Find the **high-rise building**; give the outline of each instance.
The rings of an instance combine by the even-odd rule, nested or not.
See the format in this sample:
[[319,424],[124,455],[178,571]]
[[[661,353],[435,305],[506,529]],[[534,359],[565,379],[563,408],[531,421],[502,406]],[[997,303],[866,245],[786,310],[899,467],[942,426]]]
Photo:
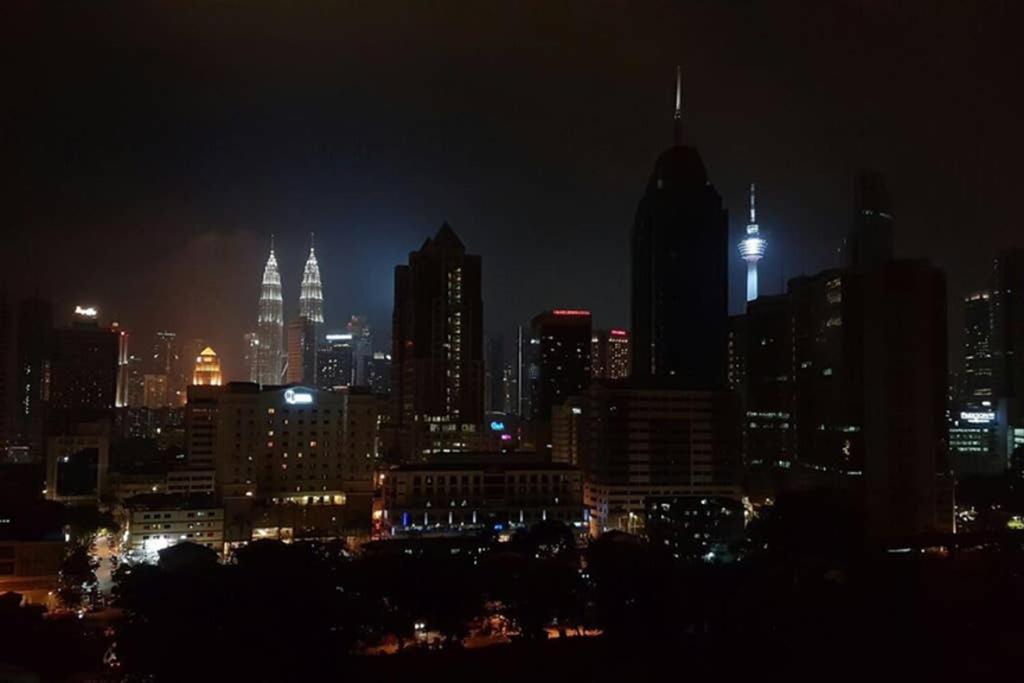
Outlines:
[[865,409],[865,482],[868,534],[875,539],[902,538],[924,533],[953,531],[952,479],[947,454],[947,331],[945,278],[941,270],[923,261],[895,260],[884,264],[865,278],[864,363]]
[[537,372],[531,371],[531,418],[547,422],[551,420],[552,409],[560,405],[569,397],[583,394],[591,379],[591,353],[592,319],[590,311],[578,309],[557,309],[536,315],[531,322],[531,339],[537,340],[532,358]]
[[993,347],[993,378],[998,394],[1005,397],[1009,403],[1009,420],[1016,427],[1024,427],[1024,248],[1000,250],[995,261],[993,276],[993,317],[995,337]]
[[262,385],[279,385],[283,380],[284,319],[281,281],[272,242],[270,254],[263,274],[259,304],[258,327],[258,366],[254,374]]
[[301,316],[289,323],[287,337],[287,382],[304,384],[313,387],[317,386],[318,379],[317,368],[317,332],[319,325],[305,316]]
[[299,315],[306,318],[315,325],[322,325],[324,321],[323,309],[324,303],[321,279],[313,242],[313,237],[311,234],[310,243],[310,251],[304,267],[303,276],[301,284],[299,304]]
[[104,328],[99,325],[95,309],[90,307],[78,307],[71,327],[54,330],[52,355],[50,369],[50,404],[53,409],[83,416],[114,409],[117,399],[120,371],[120,355],[121,335],[118,329]]
[[350,332],[342,334],[326,334],[317,354],[317,366],[318,388],[327,390],[354,385],[355,375],[355,357],[353,345],[353,336]]
[[612,329],[610,330],[597,330],[593,333],[591,343],[591,365],[592,377],[596,379],[624,379],[630,377],[630,363],[631,359],[629,330]]
[[192,378],[192,384],[196,386],[219,386],[223,384],[223,378],[221,368],[220,361],[216,353],[211,347],[207,346],[200,353],[196,358],[196,363]]
[[0,450],[7,446],[12,435],[14,409],[13,354],[13,319],[11,313],[6,289],[0,289]]
[[144,400],[143,407],[150,409],[157,409],[169,406],[168,393],[168,376],[165,374],[146,374],[144,377]]
[[392,358],[390,354],[379,352],[374,352],[368,364],[368,385],[373,393],[377,395],[390,395],[392,378]]
[[964,300],[964,318],[963,343],[961,364],[956,391],[956,397],[959,403],[966,404],[984,401],[992,401],[999,389],[995,386],[993,350],[993,338],[995,334],[994,303],[989,291],[971,293]]
[[882,175],[876,171],[864,170],[857,174],[855,186],[855,212],[853,226],[847,245],[847,266],[858,271],[868,271],[876,268],[894,257],[894,221],[891,200]]
[[488,411],[504,412],[504,398],[503,394],[504,372],[505,366],[503,337],[499,335],[488,335],[486,339],[485,356],[485,406]]
[[253,331],[243,335],[244,360],[244,366],[248,374],[248,381],[259,383],[260,358],[259,357],[259,337],[258,333]]
[[354,374],[354,384],[365,387],[369,383],[368,374],[368,365],[373,356],[372,330],[365,316],[361,315],[352,315],[346,326],[346,331],[350,334],[353,352]]
[[745,318],[743,387],[740,393],[743,400],[744,418],[743,422],[744,452],[746,464],[754,466],[770,465],[787,468],[791,466],[796,456],[793,404],[796,390],[793,373],[793,321],[790,296],[785,295],[760,297],[748,303]]
[[767,244],[765,239],[760,236],[759,226],[756,219],[755,186],[752,182],[750,189],[750,203],[749,207],[750,221],[747,226],[744,238],[738,245],[740,256],[747,266],[746,295],[746,301],[752,301],[758,298],[758,263],[764,256]]
[[481,262],[479,256],[466,254],[466,248],[448,224],[444,223],[435,236],[428,239],[418,251],[410,253],[408,265],[398,265],[395,270],[395,303],[393,317],[393,343],[392,422],[398,429],[413,428],[417,423],[440,422],[480,425],[483,417],[483,304],[481,296]]
[[17,330],[16,371],[15,375],[17,411],[16,430],[21,440],[28,445],[33,459],[41,460],[45,447],[43,440],[46,408],[49,400],[51,360],[53,337],[53,315],[51,302],[38,298],[29,298],[20,302],[18,310]]
[[144,406],[145,398],[145,382],[146,368],[148,365],[147,360],[138,355],[131,354],[128,359],[127,372],[127,405],[131,408],[139,408]]
[[117,382],[115,396],[115,406],[121,408],[129,406],[127,397],[128,389],[129,353],[128,348],[129,337],[128,332],[120,328],[118,323],[114,322],[111,329],[118,333],[117,374]]
[[591,384],[582,409],[585,422],[581,459],[584,476],[585,502],[591,510],[592,531],[595,535],[611,529],[637,531],[642,527],[646,500],[654,496],[725,496],[739,500],[740,449],[738,400],[734,392],[685,390],[674,387],[662,380],[633,380],[623,382],[596,382]]
[[793,413],[796,435],[796,452],[800,462],[824,471],[862,474],[864,469],[863,448],[864,393],[863,358],[864,312],[862,275],[848,270],[827,270],[815,275],[796,278],[789,281],[789,294],[792,313],[794,400]]
[[704,164],[696,148],[683,144],[680,76],[677,72],[674,144],[659,157],[637,210],[632,235],[632,372],[634,377],[673,378],[691,388],[716,389],[725,383],[728,322],[727,291],[728,220],[720,196],[708,179]]

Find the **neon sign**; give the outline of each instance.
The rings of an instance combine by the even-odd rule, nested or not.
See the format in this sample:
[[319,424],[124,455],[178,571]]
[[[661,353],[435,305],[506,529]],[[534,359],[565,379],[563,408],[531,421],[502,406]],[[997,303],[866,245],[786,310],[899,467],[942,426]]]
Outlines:
[[284,398],[285,402],[291,405],[308,405],[313,403],[313,396],[311,393],[303,391],[297,391],[294,389],[287,389],[284,394]]
[[995,421],[996,417],[995,413],[990,411],[962,411],[960,414],[960,418],[965,421],[974,424],[980,424],[991,423]]
[[506,428],[504,422],[495,420],[490,422],[490,429],[493,431],[502,431]]
[[591,314],[590,310],[577,309],[556,309],[552,311],[552,315],[559,316],[590,316]]

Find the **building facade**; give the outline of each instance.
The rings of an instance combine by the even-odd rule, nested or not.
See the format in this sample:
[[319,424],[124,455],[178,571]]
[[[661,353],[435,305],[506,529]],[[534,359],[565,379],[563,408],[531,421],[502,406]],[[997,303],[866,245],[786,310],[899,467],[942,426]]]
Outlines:
[[258,344],[256,369],[249,371],[262,385],[280,385],[283,381],[284,343],[284,317],[281,281],[272,242],[271,249],[265,266],[261,285],[257,325]]
[[627,379],[630,375],[631,352],[630,347],[630,335],[628,330],[618,329],[597,330],[593,333],[591,345],[591,370],[593,379]]
[[591,355],[592,321],[590,311],[575,309],[557,309],[536,315],[531,322],[531,336],[532,352],[530,376],[531,380],[531,419],[547,422],[551,420],[552,410],[563,404],[568,397],[582,395],[591,382]]

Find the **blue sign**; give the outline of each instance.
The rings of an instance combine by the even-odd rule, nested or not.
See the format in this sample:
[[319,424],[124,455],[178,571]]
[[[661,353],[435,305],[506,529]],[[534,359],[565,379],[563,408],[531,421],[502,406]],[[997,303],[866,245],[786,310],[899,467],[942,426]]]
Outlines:
[[504,422],[500,421],[491,421],[490,426],[491,431],[502,431],[506,428]]

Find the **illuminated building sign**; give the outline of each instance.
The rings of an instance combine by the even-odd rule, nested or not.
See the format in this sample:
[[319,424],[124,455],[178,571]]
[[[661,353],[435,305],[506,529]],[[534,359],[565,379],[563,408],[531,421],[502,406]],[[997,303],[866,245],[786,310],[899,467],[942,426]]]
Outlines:
[[313,395],[309,392],[292,389],[287,389],[284,394],[285,402],[291,405],[308,405],[313,403]]
[[990,411],[962,411],[960,414],[960,418],[965,421],[974,424],[983,424],[995,422],[996,414]]
[[556,309],[552,311],[552,315],[559,316],[590,316],[591,314],[590,310],[574,309]]
[[98,312],[96,308],[92,306],[82,307],[84,306],[76,306],[74,313],[78,316],[92,318],[97,318]]
[[610,336],[617,337],[623,337],[628,336],[627,330],[617,329],[611,329],[609,332]]
[[490,429],[493,431],[502,431],[506,428],[504,422],[500,421],[490,421]]
[[344,334],[328,334],[324,336],[327,341],[350,341],[353,339],[353,335],[350,333],[346,333]]

